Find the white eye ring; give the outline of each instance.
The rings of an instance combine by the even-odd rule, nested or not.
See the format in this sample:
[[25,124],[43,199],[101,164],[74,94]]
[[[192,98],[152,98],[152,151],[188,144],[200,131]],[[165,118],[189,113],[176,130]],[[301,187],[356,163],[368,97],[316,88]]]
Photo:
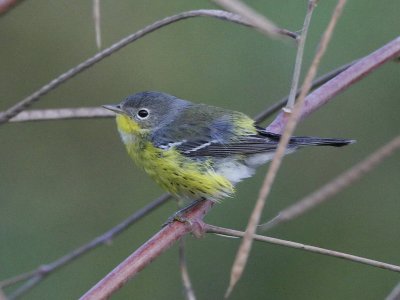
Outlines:
[[137,117],[142,120],[146,119],[148,118],[150,114],[149,110],[145,108],[140,108],[142,109],[139,109],[137,113]]

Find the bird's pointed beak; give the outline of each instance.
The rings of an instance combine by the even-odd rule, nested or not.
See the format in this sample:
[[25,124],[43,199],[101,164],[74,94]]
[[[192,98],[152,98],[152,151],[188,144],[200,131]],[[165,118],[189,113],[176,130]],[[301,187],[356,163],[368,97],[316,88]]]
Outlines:
[[110,104],[108,105],[102,105],[103,108],[110,110],[118,114],[125,114],[125,113],[122,109],[120,104]]

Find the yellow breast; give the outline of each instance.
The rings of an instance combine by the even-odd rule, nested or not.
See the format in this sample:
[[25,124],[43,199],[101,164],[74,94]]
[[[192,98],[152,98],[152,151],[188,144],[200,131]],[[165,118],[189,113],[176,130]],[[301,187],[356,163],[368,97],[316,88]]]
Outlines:
[[207,199],[217,201],[222,198],[230,195],[234,193],[234,188],[230,181],[223,176],[216,173],[209,162],[204,161],[202,162],[185,157],[173,148],[165,150],[154,147],[148,138],[148,132],[143,131],[138,125],[126,116],[120,115],[117,118],[117,123],[122,139],[126,146],[128,153],[135,163],[140,166],[162,187],[172,194],[179,198],[187,200],[195,200],[203,197]]
[[177,151],[173,149],[166,150],[162,150],[155,147],[149,142],[142,142],[136,139],[135,143],[126,145],[129,154],[137,164],[143,168],[158,184],[176,197],[191,200],[202,198],[216,201],[233,193],[234,189],[231,183],[224,177],[216,173],[207,162],[197,162],[183,156]]

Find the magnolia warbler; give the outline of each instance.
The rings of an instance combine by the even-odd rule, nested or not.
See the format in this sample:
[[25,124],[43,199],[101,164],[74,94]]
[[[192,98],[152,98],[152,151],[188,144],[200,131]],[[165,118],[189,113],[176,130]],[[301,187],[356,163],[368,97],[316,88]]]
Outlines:
[[[148,173],[156,182],[179,200],[189,200],[192,204],[205,199],[217,202],[224,197],[234,194],[234,185],[243,179],[253,175],[257,167],[271,160],[279,142],[280,135],[269,132],[255,124],[255,121],[243,113],[203,104],[197,104],[160,92],[146,91],[129,96],[119,104],[113,105],[104,105],[103,107],[117,113],[116,120],[119,132],[128,152],[132,159]],[[331,146],[340,147],[354,142],[353,140],[310,137],[292,137],[285,153],[290,153],[304,146]]]

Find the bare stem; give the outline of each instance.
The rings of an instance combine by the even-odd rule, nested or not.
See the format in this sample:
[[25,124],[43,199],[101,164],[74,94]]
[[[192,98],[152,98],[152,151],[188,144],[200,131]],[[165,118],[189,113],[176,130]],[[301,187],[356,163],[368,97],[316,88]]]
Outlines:
[[101,23],[100,4],[100,0],[93,0],[93,15],[95,31],[96,43],[97,48],[100,50],[101,48]]
[[278,27],[271,21],[264,16],[253,9],[241,1],[237,0],[213,0],[216,4],[228,10],[241,16],[251,24],[255,28],[267,36],[276,38],[280,36],[285,35],[293,38],[297,38],[297,35],[285,29],[282,29]]
[[[400,266],[386,263],[374,260],[353,255],[345,253],[308,245],[285,240],[253,234],[253,238],[254,240],[268,243],[292,248],[299,249],[310,252],[339,258],[355,262],[364,264],[383,269],[396,272],[400,272]],[[207,224],[205,224],[204,229],[209,233],[214,233],[216,234],[243,238],[246,233],[244,232],[220,227]]]
[[31,110],[27,110],[20,113],[16,116],[9,120],[9,122],[18,122],[39,121],[58,120],[90,118],[103,118],[114,117],[115,113],[112,112],[100,107],[82,107],[78,108],[65,108],[53,109]]
[[185,298],[188,300],[196,300],[196,299],[192,285],[187,267],[187,263],[185,253],[185,242],[184,238],[182,238],[179,243],[179,262],[181,274],[182,281],[184,289]]
[[385,299],[386,300],[399,300],[400,298],[400,282],[399,282],[390,293]]
[[313,12],[316,5],[316,1],[309,1],[307,8],[307,11],[303,26],[302,33],[299,38],[299,41],[296,55],[295,66],[294,70],[293,75],[292,83],[286,107],[284,108],[285,112],[290,113],[294,106],[295,100],[297,93],[300,76],[304,50],[305,44],[312,15]]

